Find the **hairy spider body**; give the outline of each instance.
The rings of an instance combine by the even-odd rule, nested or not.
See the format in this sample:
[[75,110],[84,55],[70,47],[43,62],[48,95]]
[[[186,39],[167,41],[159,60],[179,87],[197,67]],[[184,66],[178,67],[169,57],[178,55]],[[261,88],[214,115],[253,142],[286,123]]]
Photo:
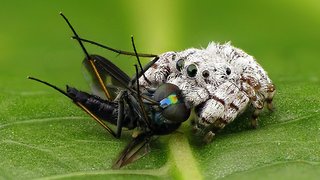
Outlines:
[[258,115],[266,103],[269,110],[273,109],[272,100],[275,92],[275,88],[266,72],[253,57],[249,55],[240,49],[233,47],[230,43],[222,44],[210,43],[206,49],[199,49],[192,48],[179,52],[168,52],[160,55],[158,60],[150,68],[145,71],[145,76],[151,83],[146,82],[144,78],[140,77],[140,83],[142,87],[149,88],[152,86],[157,86],[162,83],[171,83],[177,85],[181,90],[185,100],[186,106],[195,108],[196,116],[193,127],[197,133],[204,135],[205,142],[210,142],[217,131],[223,128],[232,121],[250,105],[254,108],[252,119],[252,126],[256,128]]

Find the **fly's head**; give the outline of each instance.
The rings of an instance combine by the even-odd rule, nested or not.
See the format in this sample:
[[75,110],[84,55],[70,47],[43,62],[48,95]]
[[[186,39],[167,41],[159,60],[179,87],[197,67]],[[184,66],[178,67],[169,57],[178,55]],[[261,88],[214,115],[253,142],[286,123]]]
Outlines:
[[162,114],[162,116],[173,123],[181,123],[185,121],[189,118],[191,112],[191,108],[185,104],[184,99],[184,98],[181,93],[181,90],[175,85],[168,83],[166,83],[159,86],[153,95],[153,99],[160,103],[160,107],[163,109]]

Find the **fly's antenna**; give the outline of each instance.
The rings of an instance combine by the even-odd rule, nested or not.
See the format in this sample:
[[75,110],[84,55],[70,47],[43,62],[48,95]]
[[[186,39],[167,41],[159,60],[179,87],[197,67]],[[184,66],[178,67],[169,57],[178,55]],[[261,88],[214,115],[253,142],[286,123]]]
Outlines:
[[140,88],[138,76],[138,69],[137,65],[133,65],[135,66],[137,81],[136,80],[137,86],[137,96],[140,106],[141,109],[143,114],[144,120],[148,127],[150,127],[150,126],[146,112],[141,99]]
[[[125,51],[117,49],[112,48],[108,46],[104,45],[101,44],[93,41],[78,37],[74,36],[71,37],[74,39],[75,39],[88,43],[92,44],[97,46],[111,51],[119,54],[131,56],[136,56],[136,53],[132,52]],[[138,56],[141,57],[158,57],[158,55],[142,53],[138,53]]]
[[71,29],[73,33],[80,45],[88,60],[90,59],[90,55],[89,54],[85,48],[83,44],[75,30],[69,21],[64,15],[61,11],[59,14],[61,15],[68,25],[70,29]]
[[[135,55],[137,59],[140,69],[141,72],[145,80],[148,84],[152,84],[151,83],[146,77],[144,73],[144,70],[141,64],[141,62],[136,49],[134,41],[134,37],[132,36],[131,35],[131,40]],[[138,80],[138,72],[136,72],[137,76],[136,76],[137,78],[137,82]]]
[[41,83],[46,85],[56,90],[69,98],[71,99],[73,98],[64,91],[56,86],[49,83],[33,77],[28,76],[27,78]]

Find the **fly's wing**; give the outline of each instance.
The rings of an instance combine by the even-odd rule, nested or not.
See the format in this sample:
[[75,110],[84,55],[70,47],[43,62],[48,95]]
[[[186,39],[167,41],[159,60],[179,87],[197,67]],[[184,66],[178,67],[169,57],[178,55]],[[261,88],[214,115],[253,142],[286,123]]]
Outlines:
[[132,140],[125,148],[121,153],[119,157],[113,165],[112,168],[114,169],[118,169],[137,160],[145,155],[150,152],[150,149],[149,144],[151,140],[152,135],[148,133],[141,133],[136,137],[132,139]]
[[101,56],[97,55],[92,55],[89,57],[93,60],[84,59],[83,64],[86,70],[87,74],[89,74],[88,79],[90,81],[90,85],[92,89],[93,94],[106,98],[106,96],[97,76],[95,71],[91,63],[93,63],[95,67],[97,72],[101,78],[102,81],[111,97],[112,98],[108,100],[113,100],[116,96],[117,95],[117,91],[124,88],[128,85],[130,81],[130,77],[110,61],[107,59]]

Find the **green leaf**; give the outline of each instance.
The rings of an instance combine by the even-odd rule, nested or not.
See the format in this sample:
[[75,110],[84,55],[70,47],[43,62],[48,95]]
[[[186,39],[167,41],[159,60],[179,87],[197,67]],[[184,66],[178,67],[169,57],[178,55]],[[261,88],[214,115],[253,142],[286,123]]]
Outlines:
[[[249,1],[230,2],[166,1],[144,2],[140,3],[124,1],[108,2],[101,1],[77,2],[77,6],[70,2],[58,1],[38,1],[31,4],[27,2],[2,2],[0,12],[0,21],[4,25],[0,32],[0,179],[104,179],[108,178],[119,179],[291,179],[317,179],[320,175],[320,63],[319,59],[320,25],[319,3],[311,0],[301,2],[284,0],[263,2]],[[81,72],[81,62],[83,55],[77,43],[69,39],[71,32],[58,14],[62,9],[81,36],[123,49],[130,50],[130,34],[134,34],[139,52],[161,53],[167,51],[204,46],[212,40],[223,42],[231,40],[234,45],[243,49],[255,57],[268,72],[276,86],[277,92],[274,100],[275,112],[263,111],[259,119],[259,128],[253,130],[248,126],[251,114],[250,109],[225,128],[214,140],[211,144],[202,144],[201,138],[193,136],[189,122],[185,123],[178,131],[168,136],[161,137],[151,143],[151,153],[120,170],[112,170],[111,165],[124,147],[130,141],[131,131],[125,131],[121,139],[117,140],[113,138],[87,115],[67,99],[51,89],[35,82],[25,79],[28,74],[55,84],[63,88],[67,84],[83,90],[89,89]],[[133,76],[135,59],[115,55],[99,48],[87,46],[90,52],[105,56]]]

